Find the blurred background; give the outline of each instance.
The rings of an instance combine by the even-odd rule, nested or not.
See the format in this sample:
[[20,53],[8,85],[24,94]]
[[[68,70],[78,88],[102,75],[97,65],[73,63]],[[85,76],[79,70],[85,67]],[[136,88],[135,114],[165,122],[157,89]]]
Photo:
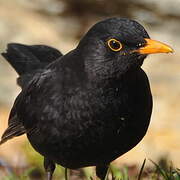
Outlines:
[[[154,102],[153,112],[149,129],[144,139],[135,148],[118,159],[114,163],[118,165],[126,164],[131,165],[135,164],[140,165],[145,157],[157,161],[162,157],[168,158],[176,167],[180,167],[180,34],[180,0],[135,0],[110,0],[40,0],[0,0],[0,53],[6,50],[7,43],[14,42],[29,44],[45,44],[55,47],[65,53],[76,47],[77,44],[82,36],[92,25],[98,21],[108,17],[116,16],[133,18],[142,24],[146,29],[152,38],[166,43],[172,46],[175,50],[175,54],[161,54],[149,56],[144,63],[143,68],[147,73],[150,80]],[[15,98],[21,89],[16,84],[16,80],[17,74],[4,59],[0,56],[0,136],[7,126],[7,121],[9,112]],[[34,152],[28,143],[25,136],[8,142],[0,147],[0,167],[4,164],[9,166],[23,169],[37,160],[42,158],[35,152]]]

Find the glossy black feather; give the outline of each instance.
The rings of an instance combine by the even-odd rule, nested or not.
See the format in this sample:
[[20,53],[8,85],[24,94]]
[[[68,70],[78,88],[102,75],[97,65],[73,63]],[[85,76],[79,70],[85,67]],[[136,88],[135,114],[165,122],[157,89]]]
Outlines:
[[[129,53],[138,48],[138,44],[144,44],[144,39],[149,37],[147,33],[141,25],[134,21],[128,19],[112,18],[100,22],[93,26],[82,39],[77,47],[72,51],[46,66],[43,70],[34,74],[32,78],[22,90],[15,103],[12,110],[13,116],[18,117],[19,123],[23,125],[26,131],[29,141],[36,150],[45,157],[46,162],[52,162],[45,166],[47,172],[49,167],[53,167],[50,172],[51,176],[54,169],[54,164],[57,163],[69,168],[79,168],[87,166],[96,166],[98,176],[103,179],[106,173],[109,163],[132,148],[142,139],[146,132],[150,121],[152,106],[152,98],[148,79],[141,66],[146,56],[135,53]],[[113,52],[107,45],[107,40],[111,38],[117,38],[123,45],[121,52]]]
[[[41,72],[49,63],[51,63],[63,55],[56,49],[48,46],[42,45],[34,45],[30,46],[16,43],[10,43],[12,44],[8,44],[7,52],[3,53],[2,54],[2,55],[12,66],[15,69],[19,76],[17,80],[18,85],[22,88],[28,83],[37,72]],[[17,102],[19,98],[17,98],[11,111],[9,119],[8,127],[2,136],[2,141],[1,139],[0,144],[2,144],[8,140],[14,137],[19,136],[27,132],[27,130],[25,129],[23,124],[19,119],[16,114],[16,102]]]
[[8,44],[7,52],[3,53],[2,54],[2,55],[12,66],[20,76],[17,81],[17,82],[21,87],[28,83],[36,72],[41,70],[42,69],[47,65],[50,63],[51,63],[61,56],[62,56],[61,52],[60,52],[56,49],[48,46],[42,45],[34,45],[30,46],[16,43],[12,43]]

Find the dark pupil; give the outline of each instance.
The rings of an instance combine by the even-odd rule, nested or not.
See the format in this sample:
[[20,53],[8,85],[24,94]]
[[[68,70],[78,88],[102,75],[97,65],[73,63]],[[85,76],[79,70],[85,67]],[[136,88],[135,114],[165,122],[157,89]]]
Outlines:
[[120,44],[117,42],[113,40],[110,42],[111,47],[114,49],[119,49],[120,48]]

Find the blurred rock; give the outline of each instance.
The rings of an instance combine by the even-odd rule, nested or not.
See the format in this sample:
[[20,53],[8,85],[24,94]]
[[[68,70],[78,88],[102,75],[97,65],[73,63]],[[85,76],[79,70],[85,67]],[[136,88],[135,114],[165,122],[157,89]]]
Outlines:
[[180,5],[180,1],[179,0],[175,0],[171,1],[167,0],[160,1],[160,0],[159,1],[155,0],[137,0],[137,2],[142,4],[144,6],[150,7],[148,8],[151,9],[157,13],[167,16],[167,15],[180,16],[180,12],[179,9]]

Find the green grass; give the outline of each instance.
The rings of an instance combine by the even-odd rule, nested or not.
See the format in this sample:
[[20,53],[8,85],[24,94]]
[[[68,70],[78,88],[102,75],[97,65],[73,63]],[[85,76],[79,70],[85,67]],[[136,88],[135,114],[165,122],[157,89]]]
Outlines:
[[[145,160],[143,164],[143,165],[139,171],[140,172],[131,176],[129,175],[129,171],[128,167],[125,166],[121,168],[116,167],[118,166],[111,165],[106,179],[108,180],[112,179],[113,180],[180,180],[180,170],[172,167],[173,166],[165,167],[169,169],[165,169],[158,164],[152,161],[153,166],[151,169],[145,167]],[[2,179],[3,180],[27,180],[36,179],[36,178],[40,180],[45,178],[44,175],[44,171],[43,173],[40,169],[34,168],[30,168],[26,170],[20,175],[12,174],[10,174]],[[80,174],[82,175],[78,178],[80,179],[89,180],[94,179],[94,173],[95,175],[94,169],[90,168],[84,168],[78,175]],[[64,168],[61,167],[60,166],[54,175],[54,180],[61,180],[65,179],[65,173]],[[77,178],[77,173],[75,177],[72,172],[68,172],[68,178],[66,178],[72,180]],[[35,177],[39,174],[39,178]]]
[[[137,165],[129,166],[118,167],[112,164],[111,165],[109,169],[108,173],[106,177],[106,180],[180,180],[180,169],[173,167],[172,163],[169,163],[169,160],[165,159],[166,158],[162,158],[156,163],[151,160],[144,160],[141,167],[139,169]],[[23,148],[27,155],[28,162],[29,166],[24,169],[20,171],[17,171],[17,167],[16,169],[11,168],[12,172],[6,170],[6,168],[0,168],[0,179],[3,180],[41,180],[45,179],[45,173],[43,167],[43,158],[36,152],[32,149],[28,149],[30,148],[28,144],[27,144],[23,146]],[[95,169],[91,167],[81,169],[77,171],[68,170],[68,173],[65,173],[65,170],[66,169],[60,166],[57,166],[53,176],[53,180],[63,180],[68,179],[72,180],[77,179],[90,180],[95,179]],[[1,174],[2,170],[5,175],[1,179]],[[67,177],[65,179],[65,174],[66,174]]]

